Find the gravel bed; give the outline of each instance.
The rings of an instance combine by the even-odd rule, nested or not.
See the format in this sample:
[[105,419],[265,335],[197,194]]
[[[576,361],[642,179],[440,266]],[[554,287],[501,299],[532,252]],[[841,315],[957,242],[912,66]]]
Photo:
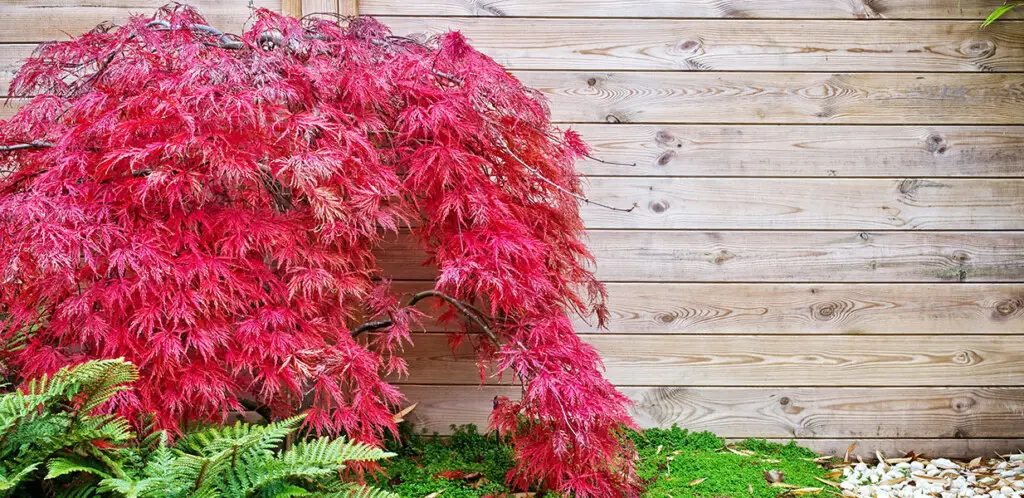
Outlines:
[[925,459],[911,455],[905,458],[885,458],[880,455],[877,464],[870,464],[859,461],[834,469],[832,477],[836,478],[843,496],[867,498],[919,498],[930,497],[953,498],[963,497],[984,498],[1020,498],[1024,496],[1024,454],[1013,454],[988,459],[976,458],[967,463],[943,458]]

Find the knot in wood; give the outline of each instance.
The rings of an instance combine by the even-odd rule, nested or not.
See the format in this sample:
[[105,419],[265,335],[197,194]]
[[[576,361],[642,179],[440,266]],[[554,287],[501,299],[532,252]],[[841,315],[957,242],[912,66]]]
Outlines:
[[975,399],[969,396],[956,396],[951,401],[951,407],[954,412],[959,413],[963,413],[972,409],[977,403]]
[[665,199],[660,201],[653,201],[649,204],[649,208],[652,212],[660,214],[666,211],[669,207],[669,203]]
[[955,353],[952,357],[952,362],[956,364],[963,365],[972,365],[977,363],[981,359],[975,352],[967,350],[963,350]]
[[783,406],[789,405],[791,401],[789,397],[784,396],[779,399],[779,403]]
[[676,155],[675,151],[669,150],[659,156],[657,160],[657,165],[663,167],[667,165],[674,159]]
[[655,135],[656,142],[663,144],[668,144],[675,140],[674,135],[670,131],[666,130],[659,130]]
[[842,307],[838,304],[829,302],[830,303],[820,303],[813,306],[812,315],[815,319],[826,321],[836,319]]
[[676,318],[676,315],[671,313],[664,313],[659,316],[660,321],[664,323],[669,323],[673,322]]
[[595,86],[598,82],[597,78],[591,77],[587,79],[587,85],[591,87]]
[[735,255],[726,250],[721,250],[714,256],[713,262],[717,265],[721,265],[735,257]]
[[898,185],[898,189],[901,194],[905,196],[912,196],[921,185],[921,181],[916,179],[905,179],[900,181]]
[[926,149],[930,152],[936,154],[943,154],[949,149],[943,137],[937,134],[932,134],[927,137],[925,143]]
[[989,57],[995,52],[996,46],[991,40],[977,39],[973,40],[965,40],[961,46],[961,52],[966,55],[973,57]]
[[965,251],[961,250],[954,250],[951,255],[954,261],[961,264],[966,262],[970,260],[970,254]]
[[607,123],[613,124],[617,124],[621,123],[621,121],[618,117],[613,114],[608,114],[605,119]]
[[1016,300],[1005,300],[998,303],[995,307],[995,311],[997,318],[1004,318],[1012,315],[1017,312],[1020,307],[1020,302]]
[[695,52],[699,49],[701,45],[700,41],[694,40],[685,40],[679,43],[678,48],[681,52]]

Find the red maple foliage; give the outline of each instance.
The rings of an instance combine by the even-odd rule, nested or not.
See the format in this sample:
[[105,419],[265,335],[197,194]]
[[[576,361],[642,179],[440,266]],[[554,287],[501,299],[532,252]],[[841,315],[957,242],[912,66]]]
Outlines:
[[[439,270],[433,293],[449,310],[447,318],[466,313],[470,320],[450,336],[473,344],[482,366],[511,371],[523,384],[523,398],[498,402],[491,423],[512,437],[519,463],[508,477],[517,486],[540,485],[592,498],[635,495],[634,451],[623,438],[627,400],[602,377],[599,354],[576,336],[567,313],[606,315],[604,289],[591,273],[579,210],[582,189],[573,163],[588,150],[576,134],[552,127],[544,100],[454,32],[423,42],[394,36],[376,20],[295,19],[260,10],[248,32],[237,38],[212,29],[196,11],[176,5],[118,27],[107,25],[69,41],[44,45],[23,66],[12,85],[12,96],[36,96],[0,127],[0,262],[0,310],[6,314],[5,340],[32,330],[22,348],[3,351],[5,362],[23,378],[92,358],[124,357],[141,367],[139,390],[119,396],[113,408],[126,415],[153,411],[162,427],[174,429],[184,420],[216,420],[252,401],[280,415],[306,409],[312,431],[348,434],[374,443],[395,426],[391,415],[402,395],[384,378],[407,370],[400,354],[417,315],[382,281],[376,251],[386,234],[409,229]],[[385,317],[379,322],[356,328],[360,316]]]

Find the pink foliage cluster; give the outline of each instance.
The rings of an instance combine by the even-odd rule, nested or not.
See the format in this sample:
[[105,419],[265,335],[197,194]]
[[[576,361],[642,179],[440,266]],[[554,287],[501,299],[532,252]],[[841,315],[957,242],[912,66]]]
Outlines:
[[[173,429],[190,420],[217,420],[246,401],[260,403],[279,415],[306,409],[311,430],[347,434],[373,443],[395,429],[392,415],[402,396],[385,378],[407,369],[400,355],[416,316],[382,279],[377,249],[387,233],[410,231],[439,270],[434,289],[461,301],[485,307],[495,341],[464,326],[450,333],[473,344],[482,367],[511,371],[524,384],[522,399],[502,401],[491,418],[494,427],[512,436],[520,465],[508,476],[517,486],[538,485],[590,497],[630,496],[637,492],[632,450],[621,432],[630,424],[625,399],[602,376],[599,355],[576,336],[567,313],[606,315],[603,289],[590,271],[579,211],[580,181],[573,164],[587,149],[577,135],[553,128],[543,100],[454,32],[423,43],[395,36],[374,19],[301,21],[262,10],[241,38],[217,34],[194,9],[173,6],[118,27],[104,26],[73,40],[45,45],[23,66],[12,86],[12,96],[35,96],[10,120],[0,123],[0,144],[30,144],[0,155],[0,311],[6,316],[5,339],[31,331],[23,347],[2,352],[15,375],[30,377],[91,358],[124,357],[142,369],[138,390],[118,397],[114,408],[125,414],[155,412],[160,426]],[[392,326],[353,338],[352,329],[365,317],[388,317]]]

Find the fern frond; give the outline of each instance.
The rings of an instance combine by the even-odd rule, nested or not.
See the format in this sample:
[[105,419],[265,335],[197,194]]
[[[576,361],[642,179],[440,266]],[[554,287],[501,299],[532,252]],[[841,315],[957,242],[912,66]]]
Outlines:
[[401,498],[400,495],[384,490],[354,483],[345,483],[341,490],[326,494],[318,495],[324,498]]
[[0,475],[0,491],[8,491],[14,489],[23,480],[38,468],[41,465],[38,463],[33,463],[18,470],[12,475]]
[[347,441],[342,438],[334,439],[323,437],[309,441],[299,442],[281,456],[282,461],[287,464],[340,465],[348,461],[376,461],[396,456],[394,454],[373,446],[358,442]]
[[53,479],[77,472],[81,472],[96,475],[103,478],[108,478],[112,477],[107,470],[103,468],[91,461],[76,455],[64,457],[58,457],[51,459],[48,463],[48,472],[45,479]]

